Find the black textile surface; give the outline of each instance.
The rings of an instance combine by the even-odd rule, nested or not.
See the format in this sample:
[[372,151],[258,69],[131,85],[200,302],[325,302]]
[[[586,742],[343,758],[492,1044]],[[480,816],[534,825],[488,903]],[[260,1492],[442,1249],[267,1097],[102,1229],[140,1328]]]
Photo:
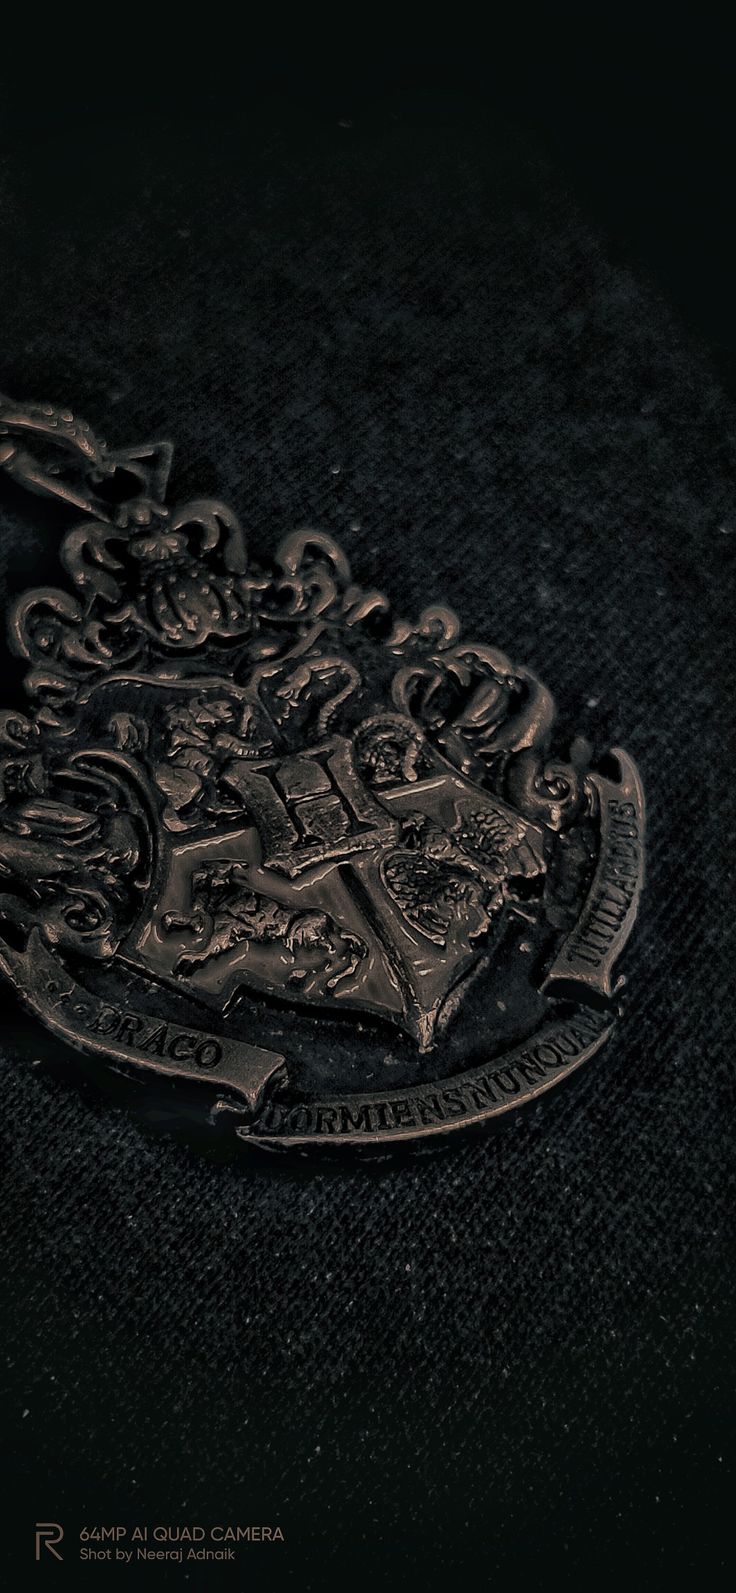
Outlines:
[[[476,112],[306,121],[278,108],[258,117],[107,116],[28,139],[2,165],[2,390],[72,405],[115,444],[171,436],[177,494],[213,493],[236,507],[252,541],[268,547],[289,528],[312,523],[343,541],[360,581],[383,589],[412,617],[439,595],[460,610],[467,635],[495,642],[552,686],[565,724],[635,755],[648,790],[650,864],[638,935],[627,954],[628,1004],[616,1038],[571,1087],[503,1131],[380,1168],[295,1170],[215,1164],[29,1063],[34,1045],[11,1007],[2,1052],[3,1227],[7,1238],[4,1496],[18,1501],[3,1541],[30,1574],[33,1524],[280,1522],[285,1546],[247,1550],[222,1586],[326,1586],[367,1569],[383,1587],[416,1573],[432,1588],[462,1574],[471,1586],[536,1587],[561,1571],[575,1584],[624,1570],[634,1587],[655,1587],[677,1565],[723,1580],[732,1402],[728,1231],[732,912],[728,892],[732,782],[727,756],[733,663],[727,567],[736,541],[734,415],[706,355],[651,286],[611,258],[535,149]],[[2,524],[3,581],[10,594],[33,581],[53,535],[35,503],[11,499]],[[217,1571],[173,1569],[170,1585],[215,1586]],[[112,1572],[87,1567],[74,1585],[104,1585]]]

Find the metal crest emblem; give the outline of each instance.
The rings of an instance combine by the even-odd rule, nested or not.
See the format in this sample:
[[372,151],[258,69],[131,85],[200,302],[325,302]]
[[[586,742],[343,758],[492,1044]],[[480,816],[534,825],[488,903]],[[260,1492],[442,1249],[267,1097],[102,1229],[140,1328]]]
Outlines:
[[[211,1121],[231,1123],[242,1140],[270,1147],[401,1139],[491,1117],[538,1094],[597,1049],[612,1025],[616,963],[632,927],[642,875],[643,797],[634,764],[619,748],[593,767],[590,747],[580,739],[557,751],[552,697],[534,675],[489,644],[465,641],[453,610],[438,603],[412,623],[396,617],[386,595],[359,587],[339,546],[321,531],[294,531],[268,557],[251,553],[234,512],[212,499],[166,504],[171,448],[164,443],[116,453],[67,410],[0,402],[0,465],[17,481],[83,517],[66,530],[59,553],[69,584],[32,590],[11,603],[10,645],[27,663],[27,709],[0,714],[0,964],[29,1008],[61,1039],[120,1068],[198,1081]],[[309,1041],[329,1025],[330,1060],[315,1062]]]

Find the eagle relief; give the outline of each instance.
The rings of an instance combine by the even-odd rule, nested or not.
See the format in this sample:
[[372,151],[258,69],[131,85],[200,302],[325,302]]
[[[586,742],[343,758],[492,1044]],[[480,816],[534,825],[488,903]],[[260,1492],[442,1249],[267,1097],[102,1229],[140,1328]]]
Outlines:
[[0,964],[27,1006],[64,1042],[124,1069],[197,1081],[212,1121],[231,1124],[242,1143],[280,1146],[401,1139],[475,1122],[533,1098],[599,1048],[615,1017],[614,967],[632,928],[642,871],[643,797],[634,764],[619,748],[596,760],[584,739],[556,740],[553,698],[535,675],[489,643],[465,640],[452,608],[436,603],[411,622],[396,615],[387,596],[357,584],[343,550],[323,531],[297,530],[260,555],[248,548],[236,514],[215,500],[166,504],[171,449],[162,444],[116,453],[67,410],[0,402],[0,463],[15,481],[58,501],[70,519],[59,550],[68,585],[40,587],[15,598],[9,614],[10,647],[26,662],[27,706],[0,715]]

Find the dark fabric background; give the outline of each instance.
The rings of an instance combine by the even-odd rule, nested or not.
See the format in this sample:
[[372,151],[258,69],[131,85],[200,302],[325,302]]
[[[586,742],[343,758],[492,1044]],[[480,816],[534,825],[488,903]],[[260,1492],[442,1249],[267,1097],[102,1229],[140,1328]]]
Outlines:
[[[325,1588],[368,1570],[382,1587],[416,1573],[426,1586],[545,1587],[554,1571],[576,1586],[625,1574],[633,1587],[656,1588],[677,1567],[725,1585],[733,1407],[729,1225],[732,987],[731,567],[736,536],[734,414],[707,355],[651,283],[619,261],[579,214],[543,148],[473,104],[321,116],[272,102],[257,111],[74,116],[7,146],[1,177],[2,389],[73,405],[114,443],[172,436],[178,493],[213,492],[237,508],[253,541],[267,547],[294,525],[320,525],[344,542],[360,580],[386,589],[409,616],[439,595],[462,612],[467,634],[492,640],[552,685],[567,726],[629,749],[641,766],[650,806],[650,865],[624,1020],[613,1042],[571,1088],[503,1131],[384,1167],[301,1170],[215,1164],[33,1064],[36,1040],[10,1006],[2,1057],[2,1201],[7,1254],[4,1496],[14,1502],[3,1543],[31,1578],[34,1521],[65,1523],[279,1521],[286,1546],[245,1552],[222,1586]],[[4,584],[10,594],[35,579],[56,536],[33,503],[9,499],[3,521]],[[152,1570],[151,1585],[220,1586],[216,1572]],[[112,1573],[81,1567],[74,1585],[104,1586]]]

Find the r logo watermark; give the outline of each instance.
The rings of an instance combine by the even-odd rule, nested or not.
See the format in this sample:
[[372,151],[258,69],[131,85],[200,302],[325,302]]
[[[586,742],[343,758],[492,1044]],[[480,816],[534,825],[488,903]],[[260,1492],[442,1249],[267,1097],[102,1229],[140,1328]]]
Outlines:
[[35,1560],[40,1561],[42,1546],[60,1562],[63,1557],[55,1546],[61,1542],[63,1537],[63,1529],[58,1523],[36,1523],[35,1530]]

